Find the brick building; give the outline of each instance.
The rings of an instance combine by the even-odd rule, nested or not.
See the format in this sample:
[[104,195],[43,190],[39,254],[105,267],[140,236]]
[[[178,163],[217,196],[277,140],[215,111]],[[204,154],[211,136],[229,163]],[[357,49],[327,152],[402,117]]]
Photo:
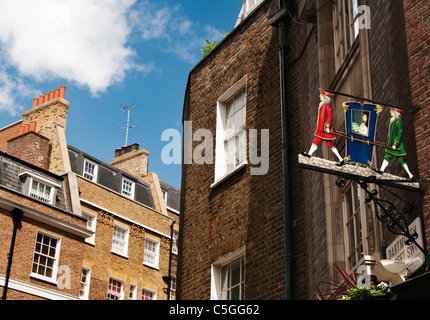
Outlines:
[[[94,233],[86,228],[86,221],[82,216],[80,209],[73,205],[73,199],[78,196],[72,188],[73,175],[69,174],[61,174],[55,169],[51,172],[50,168],[58,168],[60,164],[50,157],[52,151],[54,155],[58,151],[51,147],[51,141],[58,141],[62,134],[53,137],[56,133],[54,127],[48,130],[42,124],[38,131],[36,122],[27,120],[25,112],[24,120],[2,129],[0,133],[0,142],[2,140],[0,172],[0,223],[1,227],[0,284],[3,299],[20,300],[37,300],[41,299],[60,300],[79,300],[79,290],[85,242],[83,242]],[[58,103],[54,108],[67,108],[68,104],[61,95],[54,98]],[[49,106],[41,106],[41,112],[45,112]]]
[[[137,300],[168,299],[165,290],[168,284],[162,279],[171,273],[172,282],[170,298],[174,298],[176,286],[176,242],[172,241],[173,254],[170,260],[171,234],[177,238],[179,214],[179,190],[159,180],[157,174],[147,172],[149,151],[135,144],[117,149],[110,165],[66,143],[65,131],[67,122],[67,112],[70,105],[64,98],[65,87],[34,99],[33,108],[23,113],[23,120],[0,130],[2,158],[2,185],[11,195],[2,200],[2,223],[7,231],[2,236],[5,256],[12,230],[12,213],[14,208],[24,211],[22,228],[17,230],[14,261],[11,267],[9,291],[16,288],[16,293],[8,295],[8,299],[31,299],[33,292],[39,290],[34,296],[44,299],[58,299],[62,298],[98,300]],[[57,241],[55,267],[50,274],[51,279],[42,279],[30,269],[33,257],[28,250],[37,250],[38,243],[46,240]],[[31,188],[33,181],[46,184],[51,192],[48,201],[42,198],[32,199]],[[62,277],[58,265],[67,266],[71,279],[66,291],[61,285]],[[1,275],[5,274],[6,264],[4,260]],[[29,200],[37,203],[27,208]],[[46,217],[51,215],[54,222],[49,222]],[[37,285],[44,288],[36,290]]]
[[[389,225],[379,219],[385,210],[366,202],[367,190],[377,190],[379,198],[389,201],[406,220],[404,225],[423,227],[418,234],[424,250],[428,248],[429,199],[427,182],[429,165],[425,157],[429,136],[427,111],[429,98],[428,75],[428,1],[333,1],[315,0],[277,1],[273,0],[253,1],[245,0],[236,27],[202,60],[190,71],[184,102],[184,162],[182,176],[181,222],[179,274],[179,299],[316,299],[317,288],[327,293],[332,289],[323,281],[335,276],[334,265],[339,264],[350,273],[359,276],[363,270],[381,280],[389,281],[397,299],[412,297],[412,291],[420,297],[426,297],[424,288],[428,287],[427,260],[422,252],[411,261],[406,261],[401,274],[388,274],[382,266],[385,260],[402,259],[401,255],[393,256],[391,248],[401,242],[398,254],[412,248],[403,244],[405,240],[389,230]],[[413,175],[420,180],[408,189],[404,184],[367,183],[365,188],[360,183],[369,179],[346,179],[339,184],[338,176],[304,168],[298,155],[310,147],[318,114],[319,87],[333,92],[333,123],[338,132],[345,132],[344,102],[352,100],[363,102],[373,101],[382,107],[375,139],[386,143],[390,122],[390,106],[401,106],[403,125],[403,141],[408,149],[404,159]],[[401,165],[393,160],[383,176],[403,179],[408,176]],[[314,158],[327,159],[333,164],[338,160],[324,142],[314,154]],[[385,148],[376,146],[372,166],[379,168],[384,160]],[[337,137],[335,144],[341,155],[345,154],[345,139]],[[264,159],[265,129],[269,130],[269,155]],[[268,171],[257,175],[255,170],[263,168],[263,163],[270,163]],[[208,129],[212,136],[199,129]],[[349,163],[342,170],[352,167]]]

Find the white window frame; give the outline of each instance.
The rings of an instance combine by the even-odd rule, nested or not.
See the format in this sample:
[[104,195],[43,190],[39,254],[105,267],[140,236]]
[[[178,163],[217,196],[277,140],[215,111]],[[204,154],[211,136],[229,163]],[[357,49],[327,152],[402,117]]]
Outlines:
[[[83,177],[90,180],[94,182],[97,182],[98,166],[96,163],[87,159],[84,159],[83,170]],[[86,169],[87,164],[94,167],[93,169],[95,171],[92,173],[87,172]]]
[[[350,181],[345,187],[342,193],[343,221],[344,221],[344,242],[345,254],[347,262],[347,268],[350,273],[354,272],[360,265],[366,264],[366,260],[380,260],[380,224],[375,214],[373,203],[366,203],[365,198],[365,192],[356,182]],[[347,207],[350,200],[352,205],[352,211]],[[353,196],[354,188],[357,196]]]
[[[122,256],[128,258],[128,249],[129,233],[129,229],[117,223],[114,223],[112,238],[112,247],[111,252]],[[124,239],[118,238],[116,236],[116,230],[121,230],[121,232],[124,232]],[[123,249],[118,249],[118,243]]]
[[[108,281],[107,296],[107,300],[124,300],[124,280],[114,277],[110,276]],[[114,296],[116,296],[119,298],[117,299],[109,299],[110,291],[109,287],[112,279],[113,282],[114,281],[118,282],[120,285],[120,292],[119,296],[115,294],[111,294]]]
[[90,237],[85,239],[85,242],[92,245],[95,245],[95,234],[97,222],[97,215],[96,215],[84,210],[82,210],[83,217],[87,220],[87,223],[86,228],[89,230],[94,232],[94,234]]
[[[79,298],[82,300],[88,300],[89,298],[89,291],[91,275],[91,269],[86,267],[83,267],[82,270],[80,283],[80,287]],[[85,279],[83,279],[84,275],[84,271],[88,273],[85,275]]]
[[168,191],[164,189],[161,189],[162,194],[162,198],[163,198],[165,204],[167,205],[167,203]]
[[[215,164],[215,174],[214,183],[212,187],[247,164],[247,138],[245,130],[246,126],[247,90],[246,86],[247,82],[247,76],[245,76],[235,84],[220,97],[218,98],[217,105],[216,143]],[[241,110],[241,115],[236,113],[239,125],[232,130],[227,129],[227,110],[226,103],[243,89],[245,102]],[[230,145],[234,148],[234,152],[231,153]],[[230,142],[233,138],[235,142]],[[237,156],[237,159],[233,158]]]
[[[121,194],[128,197],[132,199],[134,199],[135,187],[135,182],[134,182],[131,180],[126,178],[122,178],[121,187]],[[132,190],[127,190],[124,188],[125,184],[129,184],[131,189]]]
[[[143,264],[153,268],[158,269],[159,267],[159,259],[160,241],[157,240],[150,237],[146,237],[145,239],[145,243],[144,256]],[[149,246],[148,248],[149,243],[153,243],[155,246],[155,251],[151,250],[149,250]],[[149,260],[149,259],[154,260],[154,262],[150,261]]]
[[177,231],[173,231],[172,252],[174,254],[178,254],[178,250],[177,241],[179,237],[179,233]]
[[[141,291],[141,300],[157,300],[157,292],[153,290],[143,287]],[[144,293],[148,293],[152,295],[151,299],[144,299],[144,297],[146,297]]]
[[238,25],[261,4],[264,0],[244,0],[243,3],[242,7],[235,25],[235,27]]
[[171,277],[170,292],[170,300],[176,300],[176,294],[177,284],[176,277]]
[[222,268],[230,263],[234,262],[238,259],[243,259],[243,269],[242,280],[240,283],[241,287],[243,285],[243,289],[241,288],[239,289],[241,290],[243,299],[245,299],[245,295],[244,291],[246,268],[245,251],[245,247],[243,247],[238,249],[233,252],[222,257],[215,262],[211,266],[211,300],[221,300],[226,299],[224,292],[222,292]]
[[245,15],[249,15],[263,0],[244,0],[245,10]]
[[132,283],[130,284],[129,299],[130,300],[136,300],[137,296],[137,285]]
[[[61,237],[53,235],[43,231],[38,230],[36,234],[36,238],[33,253],[33,260],[32,260],[30,277],[49,282],[57,285],[57,277],[59,260],[61,245]],[[39,267],[43,265],[39,262],[47,258],[53,261],[52,266],[52,272],[51,276],[47,276],[33,271],[36,261],[36,257],[38,261],[36,265]],[[39,235],[43,236],[42,237],[42,241],[43,243],[44,237],[48,237],[56,240],[55,253],[53,256],[44,252],[44,250],[46,245],[41,247],[37,245],[40,244]]]
[[[61,185],[45,178],[39,176],[31,172],[26,171],[19,174],[18,176],[26,178],[24,185],[24,193],[30,197],[36,200],[41,201],[48,204],[54,205],[57,189],[61,189]],[[37,194],[33,194],[32,191],[33,182],[46,186],[50,188],[50,192],[48,196],[44,197],[43,195]]]

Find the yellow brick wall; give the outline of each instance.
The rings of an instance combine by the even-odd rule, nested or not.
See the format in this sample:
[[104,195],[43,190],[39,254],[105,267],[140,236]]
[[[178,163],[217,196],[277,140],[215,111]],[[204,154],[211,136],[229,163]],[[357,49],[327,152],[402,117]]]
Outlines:
[[23,114],[23,119],[22,124],[24,125],[33,122],[37,122],[36,132],[46,137],[50,140],[51,150],[51,158],[49,171],[58,174],[64,173],[63,163],[60,149],[58,136],[56,126],[59,125],[66,129],[68,109],[69,107],[69,102],[61,98],[56,98],[44,104],[26,111]]
[[[124,300],[128,300],[130,284],[137,284],[137,299],[140,299],[142,288],[146,288],[157,292],[157,300],[163,300],[167,298],[162,289],[168,286],[163,282],[162,276],[168,276],[168,268],[170,243],[168,238],[152,231],[151,228],[165,235],[170,235],[170,226],[172,219],[139,203],[129,199],[115,192],[79,176],[78,183],[81,193],[82,209],[97,216],[96,231],[93,245],[89,244],[85,245],[83,266],[91,269],[91,278],[89,300],[106,300],[109,277],[114,277],[123,281]],[[118,224],[129,230],[127,258],[111,252],[112,246],[112,240],[114,224]],[[159,269],[152,268],[143,264],[145,243],[146,236],[160,242],[159,259]],[[149,227],[146,230],[143,226]]]

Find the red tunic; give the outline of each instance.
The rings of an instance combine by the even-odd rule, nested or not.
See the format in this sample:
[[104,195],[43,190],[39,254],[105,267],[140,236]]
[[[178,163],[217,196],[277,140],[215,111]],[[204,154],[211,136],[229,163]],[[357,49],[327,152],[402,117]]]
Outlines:
[[332,107],[330,103],[324,103],[323,105],[319,107],[318,112],[318,117],[316,125],[314,130],[314,134],[315,136],[324,140],[335,140],[336,136],[334,134],[323,132],[323,130],[326,131],[328,127],[330,132],[335,132],[335,130],[332,124]]

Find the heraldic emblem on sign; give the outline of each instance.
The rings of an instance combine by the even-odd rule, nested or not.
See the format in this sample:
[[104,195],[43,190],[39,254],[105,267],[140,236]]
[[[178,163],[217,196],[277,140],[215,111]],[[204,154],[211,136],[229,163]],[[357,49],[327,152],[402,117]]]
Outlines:
[[380,144],[375,141],[376,130],[378,122],[378,118],[383,109],[380,105],[355,102],[345,102],[343,105],[345,115],[346,141],[346,153],[345,161],[348,163],[358,163],[369,167],[373,166],[374,146]]
[[[330,92],[319,88],[320,99],[321,101],[318,107],[317,121],[313,132],[314,136],[312,144],[308,152],[300,152],[299,162],[305,166],[317,168],[324,168],[328,170],[342,171],[348,171],[348,168],[340,168],[350,164],[357,165],[364,169],[369,168],[371,172],[359,170],[362,174],[368,176],[372,172],[382,175],[392,159],[396,159],[401,164],[411,180],[415,179],[408,167],[403,158],[407,154],[402,141],[403,125],[401,113],[404,111],[398,108],[390,107],[390,114],[391,116],[388,135],[386,143],[376,141],[376,136],[378,121],[383,109],[380,105],[375,103],[345,102],[342,105],[344,114],[345,126],[345,132],[336,131],[333,124],[333,104],[332,99],[334,95]],[[323,159],[318,158],[314,159],[313,154],[322,142],[326,143],[339,161],[333,164]],[[376,146],[385,148],[385,156],[380,168],[378,170],[375,158],[375,148]],[[345,156],[343,159],[334,144],[337,137],[345,138]]]

